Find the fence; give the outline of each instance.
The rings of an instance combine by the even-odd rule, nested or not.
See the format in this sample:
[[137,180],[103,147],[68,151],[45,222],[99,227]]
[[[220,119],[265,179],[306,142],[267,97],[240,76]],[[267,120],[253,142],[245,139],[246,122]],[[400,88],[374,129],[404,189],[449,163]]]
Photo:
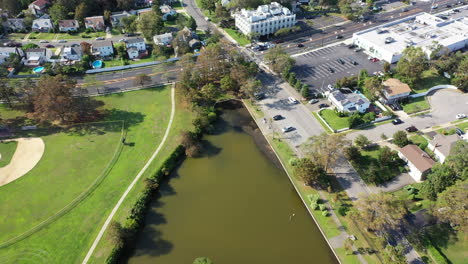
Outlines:
[[459,88],[453,85],[438,85],[431,88],[427,91],[423,93],[413,94],[409,96],[412,98],[416,98],[428,95],[430,93],[433,91],[441,89],[457,89]]

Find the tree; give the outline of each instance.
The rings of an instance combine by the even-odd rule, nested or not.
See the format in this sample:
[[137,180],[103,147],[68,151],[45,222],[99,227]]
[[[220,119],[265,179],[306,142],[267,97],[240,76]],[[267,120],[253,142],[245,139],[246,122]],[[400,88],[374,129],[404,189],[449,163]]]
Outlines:
[[323,182],[326,176],[326,173],[322,166],[312,161],[311,159],[307,158],[302,158],[298,160],[294,166],[294,175],[299,178],[307,185],[311,185],[315,183]]
[[366,136],[362,135],[359,135],[355,138],[354,143],[355,145],[362,149],[363,149],[368,146],[371,142]]
[[279,73],[283,72],[286,69],[291,69],[295,62],[283,49],[279,46],[276,46],[268,50],[264,57],[265,62],[270,65],[271,68],[274,72]]
[[458,178],[464,180],[468,179],[468,142],[462,140],[458,140],[455,144],[450,151],[450,155],[446,159],[445,163],[451,167]]
[[104,9],[103,15],[104,19],[107,24],[110,24],[111,22],[111,17],[112,13],[111,11],[106,9],[105,11]]
[[202,147],[195,133],[188,131],[183,131],[181,134],[180,139],[181,143],[180,143],[185,149],[185,154],[189,157],[199,157],[201,154]]
[[199,257],[195,259],[193,263],[194,264],[214,264],[209,258],[205,257]]
[[349,146],[345,148],[344,149],[344,154],[345,158],[351,161],[356,161],[360,159],[361,158],[361,154],[358,147],[354,146]]
[[467,216],[468,206],[466,202],[468,199],[468,181],[461,181],[456,184],[450,187],[446,190],[440,194],[435,207],[434,214],[437,217],[442,221],[447,222],[456,227],[460,231],[464,233],[468,232],[468,218]]
[[84,19],[84,18],[88,16],[89,12],[89,7],[86,2],[81,2],[75,9],[75,19],[79,21],[81,23]]
[[359,113],[355,113],[351,115],[348,120],[348,124],[350,128],[353,128],[362,124],[363,124],[363,121],[361,115]]
[[35,119],[42,123],[45,122],[51,122],[58,121],[61,123],[72,121],[76,119],[76,114],[74,111],[74,102],[72,94],[72,89],[75,88],[76,81],[61,75],[55,76],[44,76],[40,78],[37,84],[37,91],[33,100],[34,111],[33,115]]
[[138,18],[135,14],[131,16],[124,17],[121,19],[121,23],[126,33],[133,33],[137,31],[137,24],[138,26],[137,19]]
[[68,12],[65,6],[57,3],[54,3],[49,9],[49,14],[53,22],[56,23],[60,20],[66,19],[67,17]]
[[401,148],[409,144],[409,141],[407,137],[407,133],[404,131],[398,131],[393,134],[393,143],[399,147]]
[[237,92],[239,88],[238,85],[238,83],[234,79],[229,76],[231,75],[225,75],[220,81],[220,86],[223,91],[230,92]]
[[37,44],[33,43],[28,43],[24,45],[23,44],[22,49],[26,51],[26,50],[31,49],[39,48],[39,46]]
[[309,92],[309,88],[307,84],[303,84],[301,88],[301,93],[302,97],[306,98],[306,99],[308,98],[310,94]]
[[121,225],[120,223],[115,221],[116,220],[112,220],[109,226],[108,230],[108,234],[113,244],[118,248],[119,248],[123,247],[125,238],[125,230]]
[[151,40],[154,35],[162,33],[164,29],[164,22],[161,16],[159,16],[153,11],[149,11],[151,12],[146,12],[141,15],[139,20],[138,27],[139,30],[147,40]]
[[428,61],[427,57],[425,53],[421,47],[410,46],[403,51],[402,56],[398,62],[396,68],[397,71],[400,75],[405,77],[409,81],[407,82],[413,83],[421,78],[423,72],[428,69]]
[[5,100],[9,107],[11,108],[12,106],[12,101],[14,94],[14,88],[6,82],[2,81],[0,83],[0,98],[1,100]]
[[255,79],[256,78],[249,78],[245,84],[244,84],[240,87],[240,91],[243,95],[248,97],[250,98],[254,98],[254,95],[262,85],[260,81]]
[[467,92],[468,90],[468,74],[458,74],[452,79],[451,83],[459,89],[465,92]]
[[216,17],[220,19],[228,19],[230,18],[230,14],[228,10],[223,6],[221,4],[217,4],[219,5],[216,5],[215,12]]
[[353,88],[357,86],[358,85],[357,80],[358,79],[357,76],[350,76],[348,77],[344,77],[336,81],[336,86],[340,88],[346,87],[349,88]]
[[436,200],[438,193],[440,193],[450,186],[454,184],[458,178],[456,174],[453,169],[449,166],[445,164],[435,164],[432,168],[431,173],[427,175],[427,180],[423,182],[423,185],[421,189],[421,193],[426,197],[431,200]]
[[370,78],[366,78],[364,82],[364,88],[367,89],[372,96],[373,98],[370,99],[374,99],[376,98],[382,93],[383,87],[381,80],[377,77],[368,77]]
[[22,7],[19,0],[1,0],[0,3],[0,8],[4,10],[7,10],[8,12],[11,16],[15,16],[21,12]]
[[117,0],[117,7],[122,10],[128,10],[132,9],[135,5],[135,0]]
[[397,154],[391,150],[388,146],[384,146],[380,148],[378,155],[378,160],[381,166],[387,166],[394,162],[396,160],[397,156]]
[[391,64],[388,62],[384,62],[383,66],[383,70],[385,73],[389,73],[391,68]]
[[403,202],[404,201],[399,200],[392,194],[380,192],[375,194],[370,194],[366,197],[361,197],[355,205],[358,212],[358,219],[369,228],[375,231],[388,231],[399,227],[403,220],[403,218],[407,211]]
[[208,10],[211,15],[212,10],[213,11],[215,11],[217,1],[215,0],[201,0],[201,7],[204,9]]
[[83,54],[90,55],[91,55],[91,44],[87,42],[81,42],[80,45],[83,52]]
[[304,150],[310,158],[319,164],[327,171],[331,165],[333,165],[336,161],[341,155],[344,148],[349,145],[349,143],[342,134],[335,134],[329,135],[324,132],[319,135],[313,136],[306,142],[304,146]]
[[151,77],[149,75],[142,73],[137,75],[136,75],[134,80],[134,84],[137,85],[143,86],[143,85],[151,82]]
[[195,31],[197,29],[197,25],[195,19],[191,16],[190,15],[188,23],[188,27],[193,31]]
[[172,45],[174,48],[175,53],[176,57],[178,57],[187,53],[191,51],[189,44],[188,44],[190,36],[190,32],[183,30],[179,30],[181,31],[178,31],[176,36],[174,37],[172,41]]

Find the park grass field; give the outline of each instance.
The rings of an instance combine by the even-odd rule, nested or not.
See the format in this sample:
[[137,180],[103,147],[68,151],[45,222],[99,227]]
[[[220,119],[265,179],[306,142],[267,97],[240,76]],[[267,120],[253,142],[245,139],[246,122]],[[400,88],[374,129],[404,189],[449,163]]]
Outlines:
[[[0,248],[0,263],[81,263],[98,232],[110,211],[127,187],[147,161],[160,142],[167,127],[171,109],[170,91],[169,87],[158,87],[156,88],[95,98],[105,102],[104,108],[109,111],[107,121],[124,120],[126,128],[126,142],[110,172],[93,192],[69,212],[30,236],[7,247]],[[170,154],[177,144],[178,135],[176,132],[191,126],[192,115],[182,107],[178,107],[168,143],[147,171],[146,176],[155,171],[158,165]],[[129,195],[116,217],[125,217],[129,207],[132,205],[144,183],[140,182]],[[69,170],[81,171],[96,156],[107,150],[101,147],[88,160],[74,166]],[[95,252],[99,255],[109,249],[101,247]]]
[[8,142],[0,142],[0,168],[4,167],[4,166],[8,165],[15,152],[17,146],[17,142],[15,141],[12,141]]

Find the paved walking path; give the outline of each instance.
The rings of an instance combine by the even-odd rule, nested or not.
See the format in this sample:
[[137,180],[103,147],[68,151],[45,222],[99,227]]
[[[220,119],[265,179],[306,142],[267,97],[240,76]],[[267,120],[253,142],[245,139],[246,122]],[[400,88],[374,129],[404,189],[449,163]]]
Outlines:
[[150,165],[156,157],[164,145],[169,135],[172,125],[175,113],[175,84],[173,83],[171,90],[171,101],[172,107],[171,112],[170,119],[163,138],[159,145],[153,154],[145,165],[136,176],[132,182],[128,187],[112,210],[98,234],[96,238],[82,263],[84,264],[88,263],[89,260],[109,225],[114,216],[118,210],[129,193],[133,188]]

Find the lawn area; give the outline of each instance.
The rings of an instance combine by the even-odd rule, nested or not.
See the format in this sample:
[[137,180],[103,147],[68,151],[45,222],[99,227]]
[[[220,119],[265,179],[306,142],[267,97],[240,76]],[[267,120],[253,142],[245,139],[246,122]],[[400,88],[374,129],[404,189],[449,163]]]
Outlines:
[[239,45],[244,46],[251,43],[243,34],[233,29],[228,28],[224,28],[224,29]]
[[136,60],[128,60],[129,64],[136,64],[150,62],[155,61],[156,57],[155,59],[153,55],[152,55],[148,56],[148,57]]
[[178,2],[175,2],[171,4],[172,8],[177,10],[178,9],[183,9],[182,2],[180,1],[176,1]]
[[410,114],[423,111],[430,109],[430,106],[425,96],[420,97],[407,99],[409,100],[408,103],[402,103],[403,111],[407,113],[408,114]]
[[412,90],[416,93],[421,93],[426,92],[426,91],[434,86],[446,84],[450,84],[450,81],[443,76],[437,73],[437,71],[433,70],[425,70],[427,71],[423,72],[421,80],[417,82],[413,85]]
[[107,60],[103,61],[103,68],[106,68],[118,66],[122,66],[124,65],[122,60],[117,58],[111,60]]
[[325,130],[328,133],[332,133],[335,131],[330,130],[326,124],[326,123],[322,121],[322,119],[317,115],[320,115],[315,112],[312,112],[312,114]]
[[350,127],[349,126],[349,118],[347,117],[339,117],[334,110],[329,109],[325,109],[319,112],[319,113],[322,117],[333,129],[337,130]]
[[415,195],[411,194],[406,188],[413,187],[418,190],[420,190],[422,184],[420,183],[416,183],[406,186],[406,187],[392,193],[398,198],[406,201],[409,211],[413,213],[421,209],[426,209],[430,207],[430,205],[434,204],[434,202],[424,198],[420,193],[420,191]]
[[[80,32],[81,33],[74,34],[62,33],[58,33],[57,35],[57,39],[63,39],[67,40],[72,39],[93,40],[98,37],[105,37],[107,33],[103,32],[94,32],[90,33]],[[83,38],[82,35],[85,35],[90,37],[88,38]]]
[[29,38],[34,37],[35,39],[42,40],[52,40],[54,39],[56,34],[54,33],[40,33],[34,32],[30,34]]
[[0,120],[3,119],[13,119],[15,118],[24,116],[25,113],[23,111],[12,108],[7,107],[7,105],[5,104],[0,104]]
[[10,161],[14,154],[16,150],[17,146],[17,142],[15,141],[10,141],[8,142],[0,142],[0,168],[4,167],[10,163]]
[[15,72],[16,75],[28,75],[33,74],[32,69],[34,68],[25,67],[27,66],[22,66],[20,70]]
[[[107,120],[124,120],[126,125],[126,144],[123,148],[116,162],[108,174],[94,191],[72,210],[49,225],[30,236],[0,251],[0,259],[7,259],[13,263],[77,263],[81,262],[100,228],[113,207],[124,191],[144,165],[159,144],[167,126],[171,109],[170,104],[170,90],[165,86],[121,94],[117,94],[95,98],[105,102],[104,108],[108,110]],[[82,173],[89,167],[98,167],[101,160],[112,154],[105,150],[100,140],[111,141],[106,135],[95,135],[83,132],[83,136],[68,136],[74,138],[91,138],[81,143],[94,150],[91,154],[70,158],[73,164],[65,173],[77,173],[71,183],[76,184],[88,178],[94,176]],[[178,132],[191,126],[192,114],[186,110],[187,107],[178,106],[170,136],[162,150],[143,176],[146,177],[154,172],[177,145]],[[132,206],[144,185],[142,178],[129,195],[116,215],[123,219],[128,215],[128,210]],[[50,144],[61,144],[67,149],[75,149],[79,152],[92,152],[76,144],[64,145],[67,135],[58,134],[62,139]],[[34,185],[34,190],[24,196],[21,200],[35,201],[27,206],[41,208],[41,204],[30,198],[42,186]],[[99,247],[96,254],[104,258],[109,251],[109,247]],[[61,188],[62,193],[57,194],[54,198],[68,196],[69,189]],[[40,175],[33,181],[42,181],[49,176]],[[59,178],[56,182],[49,183],[59,185],[67,183]],[[59,162],[68,162],[62,157],[66,153],[62,150]],[[53,166],[50,164],[43,164],[45,156],[38,166]],[[0,189],[0,197],[4,198],[3,189]],[[5,212],[1,218],[10,217]],[[61,177],[70,178],[62,172]],[[60,201],[49,200],[48,202],[55,203]],[[102,258],[98,263],[105,263]],[[3,231],[1,237],[6,237]],[[40,209],[28,208],[35,211]],[[116,142],[112,142],[114,148]],[[23,221],[17,221],[19,225]]]
[[11,33],[7,35],[8,39],[20,40],[24,39],[24,37],[28,34],[24,33]]
[[455,126],[459,128],[464,131],[468,129],[468,122],[462,122],[464,123],[460,123]]
[[428,144],[428,140],[421,135],[417,134],[410,136],[409,139],[412,143],[416,145],[423,150],[427,148]]
[[[463,234],[462,232],[458,232],[453,236],[447,241],[446,237],[446,233],[442,233],[440,237],[435,237],[431,239],[435,245],[452,263],[464,263],[468,257],[468,251],[467,253],[468,243],[468,234]],[[438,242],[442,242],[445,241],[448,243],[441,243],[438,246]]]

